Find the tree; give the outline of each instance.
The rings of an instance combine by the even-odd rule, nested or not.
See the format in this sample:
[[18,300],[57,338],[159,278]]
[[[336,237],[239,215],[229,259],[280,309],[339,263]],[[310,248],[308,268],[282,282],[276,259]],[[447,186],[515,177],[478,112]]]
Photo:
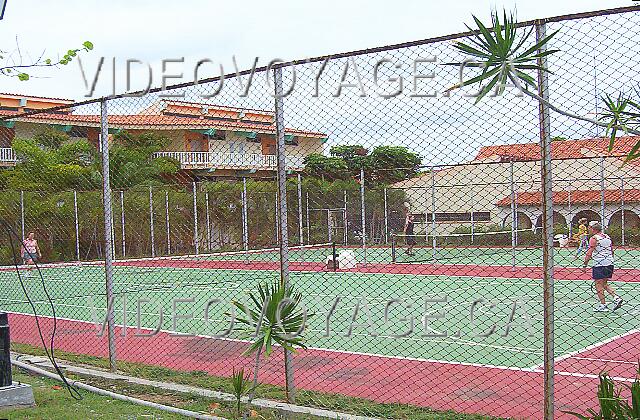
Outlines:
[[[302,305],[302,295],[293,291],[293,286],[286,286],[277,280],[271,283],[259,284],[256,291],[247,293],[251,304],[234,301],[233,305],[241,311],[236,321],[243,325],[238,328],[250,340],[250,345],[243,355],[251,355],[255,353],[255,358],[253,376],[253,385],[248,399],[249,403],[253,400],[258,383],[259,371],[261,364],[261,356],[268,357],[272,354],[274,345],[278,345],[287,350],[293,352],[298,348],[306,349],[303,333],[306,326],[306,321],[313,314],[307,314]],[[235,314],[229,314],[232,318]]]
[[163,175],[178,173],[181,164],[174,159],[164,157],[154,158],[153,154],[161,150],[169,144],[169,138],[152,132],[147,132],[139,134],[133,134],[125,130],[113,136],[113,144],[110,149],[110,169],[111,185],[115,188],[127,188],[154,181],[160,181]]
[[416,176],[418,173],[421,162],[419,155],[408,151],[407,147],[393,146],[377,146],[368,157],[368,162],[367,166],[371,172],[366,178],[370,179],[375,184],[390,184]]
[[93,42],[87,41],[83,42],[82,47],[68,50],[61,58],[54,59],[45,57],[44,50],[35,60],[26,60],[18,44],[18,40],[16,38],[16,48],[12,51],[0,49],[0,75],[8,77],[16,77],[22,81],[27,81],[31,77],[29,73],[31,70],[43,68],[56,67],[69,64],[79,53],[91,51],[94,47]]
[[[627,134],[640,135],[640,85],[632,95],[620,93],[612,97],[609,93],[600,99],[604,102],[605,112],[596,118],[585,117],[563,109],[539,95],[536,80],[529,71],[550,72],[547,68],[538,65],[539,60],[560,51],[556,49],[544,50],[544,48],[559,31],[554,32],[537,41],[531,45],[525,46],[533,31],[532,27],[518,40],[517,25],[513,14],[509,15],[504,10],[502,22],[497,12],[491,14],[492,24],[486,27],[477,17],[473,16],[477,29],[473,30],[467,26],[472,33],[469,43],[459,41],[454,44],[457,49],[471,59],[461,63],[446,63],[451,65],[480,68],[482,70],[479,75],[460,82],[448,89],[448,91],[466,86],[479,84],[481,88],[476,98],[476,103],[480,102],[488,93],[495,89],[498,95],[503,93],[508,82],[517,86],[522,93],[555,112],[571,119],[583,121],[605,128],[610,139],[609,150],[612,150],[619,130]],[[627,161],[640,157],[640,140],[627,154]]]
[[5,183],[8,187],[15,190],[59,191],[73,189],[85,190],[97,188],[100,184],[100,174],[98,170],[98,158],[94,147],[86,140],[72,140],[64,133],[59,134],[48,131],[38,135],[33,139],[14,139],[12,146],[15,151],[19,161],[14,168],[6,171]]
[[305,173],[310,176],[328,180],[338,180],[359,179],[361,169],[365,170],[365,182],[376,185],[381,184],[389,184],[413,177],[418,173],[421,162],[419,155],[411,152],[405,147],[397,146],[377,146],[370,152],[360,145],[343,145],[331,147],[329,157],[319,154],[313,154],[305,157]]
[[306,174],[312,177],[330,180],[343,180],[348,179],[352,174],[343,158],[337,157],[328,157],[321,154],[310,154],[305,157],[304,161]]
[[335,146],[330,149],[330,155],[336,157],[341,158],[346,164],[349,170],[353,173],[359,173],[360,169],[367,165],[367,156],[369,152],[366,148],[360,145],[345,145],[341,146]]

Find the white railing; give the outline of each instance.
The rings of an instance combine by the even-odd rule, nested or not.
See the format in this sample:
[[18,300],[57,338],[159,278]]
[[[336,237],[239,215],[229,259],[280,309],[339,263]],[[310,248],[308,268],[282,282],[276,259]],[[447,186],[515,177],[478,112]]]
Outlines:
[[[153,157],[168,157],[178,160],[183,168],[209,168],[232,169],[275,169],[277,165],[277,155],[250,154],[232,153],[204,152],[156,152]],[[303,158],[296,156],[287,156],[287,167],[291,169],[300,169],[304,168]]]
[[15,163],[17,160],[16,155],[12,148],[0,148],[0,163]]

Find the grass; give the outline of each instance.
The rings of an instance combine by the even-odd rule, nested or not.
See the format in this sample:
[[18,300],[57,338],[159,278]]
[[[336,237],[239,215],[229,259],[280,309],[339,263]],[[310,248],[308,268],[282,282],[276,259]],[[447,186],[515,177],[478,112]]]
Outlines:
[[[321,393],[312,391],[299,390],[296,395],[296,404],[321,408],[347,413],[383,418],[421,420],[481,420],[498,419],[494,417],[459,413],[451,411],[438,411],[427,408],[411,406],[406,404],[383,404],[364,399],[334,394]],[[211,413],[222,417],[234,418],[234,402],[218,401],[192,395],[181,396],[174,392],[132,384],[126,382],[82,377],[82,381],[95,386],[143,399],[196,411],[206,411],[212,404],[219,410]],[[198,371],[184,372],[156,366],[122,361],[117,364],[119,372],[131,376],[204,388],[210,390],[232,394],[232,379],[212,376],[204,372]],[[85,365],[103,369],[108,369],[108,359],[77,354],[56,350],[56,356],[74,365]],[[285,388],[267,384],[260,384],[255,397],[285,402]],[[26,344],[12,343],[12,350],[20,353],[44,356],[44,350]],[[283,417],[278,413],[253,407],[258,417],[265,419],[278,419]],[[297,420],[315,418],[311,416],[288,415],[284,418]],[[40,418],[65,419],[70,417],[44,417],[36,416]],[[90,418],[102,418],[98,416]]]
[[82,392],[83,400],[79,401],[74,400],[65,389],[60,387],[60,382],[42,377],[28,375],[19,371],[13,373],[13,381],[26,383],[32,386],[37,407],[6,410],[0,410],[0,418],[17,419],[57,419],[74,420],[97,419],[124,419],[147,418],[178,419],[183,417],[94,394]]

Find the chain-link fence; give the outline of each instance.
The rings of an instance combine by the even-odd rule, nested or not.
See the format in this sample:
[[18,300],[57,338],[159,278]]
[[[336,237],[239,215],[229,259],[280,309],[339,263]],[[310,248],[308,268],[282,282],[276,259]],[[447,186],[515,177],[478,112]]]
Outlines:
[[[236,368],[258,373],[258,395],[374,418],[474,418],[481,416],[524,418],[562,418],[564,411],[584,412],[597,406],[598,375],[606,370],[621,386],[634,381],[640,352],[639,311],[640,237],[640,167],[623,159],[640,138],[620,134],[611,151],[605,128],[558,113],[513,89],[477,102],[464,90],[447,90],[458,82],[463,55],[451,42],[468,40],[471,34],[463,34],[257,69],[248,85],[250,71],[136,96],[120,96],[56,107],[45,100],[0,98],[0,186],[2,310],[9,312],[14,351],[30,353],[55,345],[58,356],[142,375],[188,371],[203,384],[221,389]],[[545,48],[559,51],[544,58],[551,73],[531,71],[544,99],[577,115],[599,117],[603,95],[629,91],[640,78],[638,6],[624,9],[542,20],[519,26],[527,48],[544,34],[559,31]],[[245,352],[263,334],[246,334],[237,302],[253,302],[260,285],[278,284],[297,293],[308,317],[300,342]],[[271,319],[270,306],[259,307],[252,313]],[[594,270],[582,270],[587,252]],[[605,248],[611,238],[614,257]]]

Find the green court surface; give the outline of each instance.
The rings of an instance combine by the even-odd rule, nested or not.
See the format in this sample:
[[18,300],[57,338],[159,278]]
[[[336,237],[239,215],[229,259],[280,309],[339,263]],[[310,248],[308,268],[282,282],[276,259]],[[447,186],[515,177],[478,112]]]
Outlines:
[[[397,357],[525,368],[542,364],[542,288],[540,279],[492,277],[489,271],[485,276],[398,274],[353,272],[293,271],[289,282],[302,294],[305,307],[312,314],[306,334],[308,347]],[[142,328],[209,336],[223,335],[228,327],[232,300],[241,300],[260,283],[280,279],[277,270],[257,269],[250,264],[241,269],[170,267],[171,259],[163,265],[143,267],[119,266],[114,267],[116,324],[122,324],[123,307],[127,307],[127,325],[136,328],[138,311]],[[595,300],[590,281],[564,280],[555,283],[556,355],[575,352],[638,328],[640,289],[634,282],[611,282],[628,303],[623,309],[612,313],[600,314],[592,313]],[[105,313],[104,269],[100,266],[68,266],[42,267],[42,273],[59,318],[102,323]],[[0,308],[10,312],[32,314],[15,271],[0,270],[1,293]],[[40,315],[51,316],[51,311],[38,276],[33,272],[23,282]],[[321,261],[328,252],[324,250],[305,251],[304,256],[295,255],[295,261]],[[492,254],[492,263],[496,264],[498,256],[509,262],[509,253]],[[377,253],[389,249],[371,248],[367,255],[375,261]],[[267,257],[256,253],[250,257],[256,261]],[[235,330],[225,338],[241,338]],[[573,262],[567,251],[565,263]]]

